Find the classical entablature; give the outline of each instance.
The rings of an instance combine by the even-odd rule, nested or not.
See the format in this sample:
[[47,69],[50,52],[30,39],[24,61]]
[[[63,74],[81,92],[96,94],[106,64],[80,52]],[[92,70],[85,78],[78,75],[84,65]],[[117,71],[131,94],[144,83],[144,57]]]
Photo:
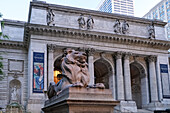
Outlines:
[[19,49],[25,49],[26,47],[23,42],[13,41],[1,41],[0,44],[0,46],[6,48]]
[[98,32],[81,30],[68,28],[56,27],[57,26],[52,27],[41,25],[29,24],[25,26],[25,28],[24,45],[29,45],[30,36],[31,34],[38,35],[42,35],[47,36],[71,38],[94,41],[105,42],[116,44],[122,44],[138,46],[150,48],[156,48],[164,50],[168,50],[170,47],[170,42],[168,41],[159,40],[151,39],[146,39],[141,37],[137,37],[129,36],[121,34],[114,34]]

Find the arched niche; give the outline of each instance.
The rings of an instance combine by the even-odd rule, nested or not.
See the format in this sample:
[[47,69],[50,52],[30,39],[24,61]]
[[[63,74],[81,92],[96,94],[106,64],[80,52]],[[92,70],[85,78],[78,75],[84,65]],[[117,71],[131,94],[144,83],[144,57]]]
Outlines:
[[94,62],[94,75],[95,79],[94,82],[97,83],[103,83],[104,84],[106,89],[112,88],[111,87],[110,79],[113,74],[112,67],[110,63],[105,59],[103,58],[101,58],[97,60]]
[[139,62],[135,61],[136,62],[132,62],[130,65],[131,80],[132,94],[132,100],[136,102],[137,108],[140,109],[142,108],[142,105],[146,105],[148,102],[148,79],[146,75],[146,71],[143,65]]
[[20,104],[21,104],[21,82],[19,80],[15,79],[13,81],[12,79],[9,83],[9,103],[13,103],[16,102]]

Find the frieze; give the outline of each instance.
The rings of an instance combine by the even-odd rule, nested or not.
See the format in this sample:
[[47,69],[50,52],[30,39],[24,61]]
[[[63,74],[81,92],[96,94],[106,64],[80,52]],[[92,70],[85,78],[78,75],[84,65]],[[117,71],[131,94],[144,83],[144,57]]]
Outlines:
[[[150,39],[141,38],[139,37],[127,36],[123,34],[122,35],[118,37],[118,35],[114,34],[104,33],[94,32],[86,31],[86,32],[74,29],[63,28],[59,27],[50,27],[41,25],[39,26],[31,24],[32,25],[30,25],[26,27],[26,31],[30,31],[26,33],[24,38],[26,38],[25,41],[28,41],[27,43],[29,43],[29,35],[30,33],[33,34],[40,34],[54,36],[58,36],[63,37],[67,36],[69,38],[80,38],[84,39],[85,38],[91,40],[95,40],[109,42],[114,43],[121,43],[131,45],[131,44],[140,46],[144,46],[153,48],[157,48],[166,50],[170,48],[170,44],[169,41],[156,40]],[[27,45],[29,44],[25,44]]]

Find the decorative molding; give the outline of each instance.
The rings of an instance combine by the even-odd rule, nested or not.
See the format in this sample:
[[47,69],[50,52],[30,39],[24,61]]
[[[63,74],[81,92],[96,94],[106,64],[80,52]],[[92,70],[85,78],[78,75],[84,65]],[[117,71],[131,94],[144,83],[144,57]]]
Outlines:
[[24,75],[21,73],[14,72],[10,72],[9,71],[8,76],[11,76],[16,79],[19,77],[23,77]]
[[6,48],[19,49],[25,49],[24,43],[23,42],[11,41],[5,40],[1,40],[0,42],[0,46]]
[[125,34],[120,35],[116,34],[104,33],[98,32],[82,31],[78,29],[65,28],[53,26],[48,26],[40,25],[28,24],[27,26],[26,24],[25,34],[24,38],[25,46],[29,46],[28,45],[30,38],[30,34],[47,35],[53,36],[57,36],[71,38],[82,39],[95,40],[104,42],[117,43],[131,45],[145,46],[146,47],[163,49],[164,50],[168,50],[170,47],[170,41],[156,40],[138,37],[123,35]]

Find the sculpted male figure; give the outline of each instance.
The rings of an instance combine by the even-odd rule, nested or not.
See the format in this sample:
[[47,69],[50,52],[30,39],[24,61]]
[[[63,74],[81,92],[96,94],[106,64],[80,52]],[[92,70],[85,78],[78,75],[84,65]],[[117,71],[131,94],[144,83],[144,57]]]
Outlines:
[[87,29],[93,29],[94,21],[91,15],[90,14],[87,20]]
[[83,14],[81,14],[77,21],[78,21],[79,25],[79,28],[84,28],[86,24]]
[[126,34],[126,33],[128,30],[129,29],[129,25],[126,21],[125,19],[124,22],[122,24],[122,33],[125,34]]
[[155,32],[154,27],[154,23],[153,22],[148,26],[149,38],[150,39],[155,39]]
[[116,19],[116,22],[115,22],[113,27],[114,29],[115,34],[116,33],[120,33],[121,31],[121,29],[120,24],[121,26],[119,19]]

